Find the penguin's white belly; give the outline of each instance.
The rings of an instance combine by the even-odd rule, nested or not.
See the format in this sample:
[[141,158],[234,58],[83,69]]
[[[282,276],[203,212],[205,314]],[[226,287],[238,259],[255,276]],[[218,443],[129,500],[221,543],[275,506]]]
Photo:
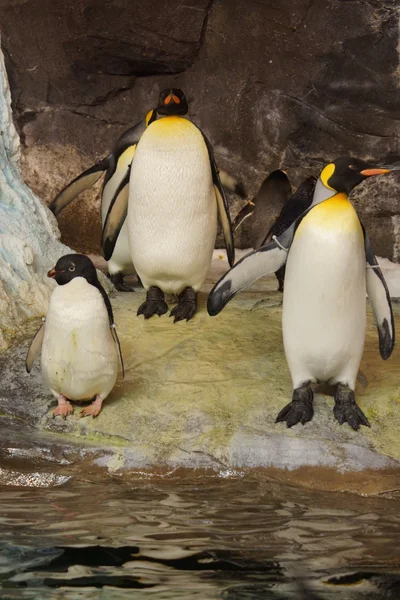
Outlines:
[[211,262],[217,228],[217,208],[208,153],[206,146],[200,131],[186,119],[169,117],[153,122],[140,139],[132,165],[130,184],[128,219],[129,239],[133,262],[145,288],[156,286],[166,292],[179,294],[188,285],[197,290],[201,287]]
[[43,379],[55,396],[62,394],[71,400],[90,399],[98,394],[104,399],[115,385],[118,369],[118,355],[109,325],[108,315],[101,293],[82,278],[75,278],[69,283],[55,289],[52,295],[46,320],[41,359]]
[[[125,275],[133,273],[134,271],[131,254],[129,246],[127,221],[125,220],[118,237],[115,246],[111,259],[108,262],[108,270],[110,275],[121,272]],[[105,185],[102,192],[101,213],[103,227],[105,222],[110,204],[117,190],[125,175],[134,155],[134,147],[129,147],[120,157],[115,172]]]
[[326,381],[347,383],[353,390],[363,351],[366,326],[366,288],[365,275],[366,263],[362,230],[354,210],[349,201],[336,200],[336,206],[331,199],[316,207],[304,218],[297,231],[288,256],[283,304],[283,334],[285,350],[294,388],[307,381]]

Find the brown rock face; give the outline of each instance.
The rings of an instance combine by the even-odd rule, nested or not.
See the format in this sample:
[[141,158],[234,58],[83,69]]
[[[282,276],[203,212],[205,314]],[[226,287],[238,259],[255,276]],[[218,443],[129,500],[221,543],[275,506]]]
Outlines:
[[[24,145],[23,177],[47,203],[69,180],[109,152],[120,133],[141,119],[156,102],[160,89],[169,86],[182,87],[188,96],[191,116],[213,143],[219,166],[243,178],[250,194],[254,194],[268,172],[279,167],[287,169],[294,186],[337,155],[350,154],[382,164],[400,160],[400,127],[398,101],[400,74],[398,50],[400,11],[396,0],[302,0],[266,2],[259,0],[189,0],[183,4],[175,0],[135,0],[78,0],[68,3],[61,0],[0,0],[0,21],[12,91],[15,115]],[[399,260],[399,207],[400,175],[370,181],[354,193],[361,216],[372,238],[377,253]],[[97,250],[100,235],[99,186],[61,213],[60,224],[64,240],[78,250]],[[237,234],[237,245],[247,247],[246,228]],[[231,197],[233,218],[243,203]]]

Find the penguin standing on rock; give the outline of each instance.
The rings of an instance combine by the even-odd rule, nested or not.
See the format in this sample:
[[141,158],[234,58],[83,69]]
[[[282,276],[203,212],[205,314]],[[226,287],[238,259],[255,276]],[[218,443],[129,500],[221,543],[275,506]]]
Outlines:
[[[135,154],[137,144],[146,128],[157,119],[176,114],[187,117],[188,105],[185,95],[180,89],[168,89],[161,92],[158,106],[148,112],[144,119],[123,133],[118,140],[112,152],[103,159],[82,173],[62,190],[49,206],[55,217],[80,194],[91,187],[105,174],[104,182],[101,195],[101,217],[103,226],[112,200],[120,185],[129,173],[132,161]],[[135,291],[123,282],[124,276],[134,273],[134,268],[129,247],[127,223],[123,223],[112,254],[108,260],[108,271],[112,282],[118,291]],[[222,183],[227,189],[245,198],[246,192],[241,182],[221,169],[220,174]],[[165,104],[163,99],[171,93],[179,99],[179,111],[175,102]]]
[[211,145],[202,132],[192,122],[182,117],[186,112],[183,92],[179,90],[168,90],[161,93],[158,113],[168,115],[151,123],[141,137],[136,149],[130,172],[120,186],[113,200],[104,226],[102,246],[106,261],[112,256],[116,241],[127,214],[128,230],[132,261],[147,292],[146,301],[138,308],[138,315],[143,314],[146,319],[156,314],[160,316],[168,311],[164,293],[179,295],[179,301],[169,315],[174,317],[174,322],[192,319],[197,309],[197,294],[204,281],[211,262],[217,231],[217,211],[221,221],[230,265],[234,264],[234,245],[232,228],[227,203],[214,158]]
[[55,279],[59,285],[52,293],[46,320],[33,339],[26,358],[26,370],[30,372],[35,358],[41,348],[41,364],[44,381],[58,401],[58,405],[52,414],[64,417],[74,412],[69,400],[88,400],[94,398],[92,403],[81,411],[81,416],[91,415],[95,417],[100,413],[103,401],[114,387],[117,377],[119,359],[123,370],[123,365],[119,341],[116,333],[112,309],[108,296],[98,279],[95,267],[88,257],[78,254],[70,254],[60,258],[54,268],[49,271],[48,276]]
[[394,346],[395,332],[389,292],[365,231],[348,197],[352,189],[368,177],[389,173],[394,168],[376,168],[361,160],[349,157],[341,157],[328,164],[320,173],[310,205],[288,228],[270,242],[246,256],[218,281],[211,292],[208,301],[209,315],[217,315],[230,299],[261,276],[274,272],[286,262],[285,286],[282,317],[284,347],[294,388],[292,401],[282,409],[276,422],[285,421],[288,427],[311,420],[313,416],[313,393],[310,383],[327,382],[336,386],[334,415],[340,424],[347,422],[356,431],[360,425],[370,426],[368,420],[356,403],[354,391],[356,379],[363,351],[366,327],[366,290],[371,302],[378,329],[380,353],[384,360],[390,357]]

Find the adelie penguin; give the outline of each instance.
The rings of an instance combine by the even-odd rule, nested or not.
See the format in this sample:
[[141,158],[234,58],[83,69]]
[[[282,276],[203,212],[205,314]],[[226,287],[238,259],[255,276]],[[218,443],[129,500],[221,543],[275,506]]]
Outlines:
[[98,279],[95,267],[88,257],[78,254],[70,254],[60,258],[54,268],[49,271],[48,276],[55,279],[58,284],[51,296],[48,312],[44,323],[35,336],[29,348],[26,360],[26,370],[30,372],[36,356],[41,349],[41,364],[43,379],[59,403],[53,413],[55,417],[59,415],[65,418],[74,411],[69,400],[95,400],[81,411],[81,416],[91,415],[95,417],[100,413],[104,399],[108,396],[116,383],[119,361],[123,372],[123,364],[119,341],[116,332],[110,300]]
[[288,427],[311,420],[313,416],[313,393],[310,383],[325,382],[336,385],[334,415],[340,424],[347,422],[356,431],[360,425],[370,426],[368,420],[356,403],[354,389],[364,346],[366,326],[366,290],[371,302],[377,324],[380,353],[384,360],[390,357],[394,346],[395,332],[389,292],[365,231],[348,197],[352,189],[368,177],[389,173],[392,168],[376,168],[359,159],[342,157],[327,165],[320,173],[310,205],[288,228],[270,242],[246,256],[219,280],[211,292],[208,301],[208,313],[215,316],[240,291],[262,276],[274,272],[286,263],[286,269],[282,319],[284,347],[294,389],[292,400],[278,415],[277,421],[285,421]]
[[234,264],[234,246],[232,228],[227,203],[214,158],[211,145],[203,133],[191,122],[183,117],[186,111],[184,96],[177,90],[169,90],[161,94],[158,113],[168,115],[151,123],[141,137],[136,149],[130,175],[126,176],[113,200],[104,226],[102,245],[106,261],[112,256],[119,233],[127,214],[127,222],[132,261],[147,292],[146,301],[138,308],[138,314],[148,318],[155,314],[161,316],[168,311],[164,293],[179,295],[179,301],[169,315],[174,317],[174,322],[192,318],[197,308],[197,293],[205,279],[212,257],[217,231],[217,211],[221,221],[230,265]]
[[[316,177],[310,177],[303,181],[293,194],[289,180],[285,172],[279,169],[270,173],[261,186],[254,199],[246,204],[238,214],[233,225],[234,233],[245,221],[249,221],[249,241],[252,248],[257,249],[271,240],[273,235],[279,236],[284,231],[293,223],[311,203],[316,182]],[[283,291],[285,271],[285,265],[275,273],[278,283],[278,291]],[[273,220],[273,209],[281,209],[276,219]]]
[[[147,113],[145,118],[134,126],[125,131],[118,140],[112,152],[102,160],[82,173],[63,189],[49,206],[55,217],[80,194],[91,187],[105,174],[104,182],[101,195],[101,217],[103,226],[112,200],[123,180],[128,176],[138,141],[148,126],[155,121],[166,116],[177,114],[175,102],[164,105],[164,98],[171,94],[180,99],[179,114],[188,118],[188,104],[184,93],[177,89],[168,89],[161,92],[158,106]],[[134,291],[123,282],[124,276],[134,273],[134,268],[129,247],[127,223],[124,223],[121,229],[112,254],[108,260],[108,271],[112,282],[118,291]],[[242,183],[221,169],[220,174],[223,185],[229,190],[243,197],[246,193]]]

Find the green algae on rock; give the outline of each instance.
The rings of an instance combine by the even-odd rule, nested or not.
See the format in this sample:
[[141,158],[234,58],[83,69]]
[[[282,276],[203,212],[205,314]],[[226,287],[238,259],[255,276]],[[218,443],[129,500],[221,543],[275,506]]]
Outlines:
[[[115,295],[113,305],[125,361],[126,375],[124,381],[119,380],[97,419],[80,419],[78,410],[65,421],[52,417],[53,399],[43,385],[39,368],[35,367],[30,378],[21,376],[21,367],[26,346],[18,345],[3,355],[3,397],[0,407],[2,413],[20,417],[23,421],[13,419],[14,426],[39,435],[50,435],[54,443],[77,444],[102,450],[99,455],[94,452],[94,462],[114,472],[132,469],[159,469],[184,467],[211,468],[218,470],[272,468],[294,473],[297,469],[321,467],[344,473],[383,469],[396,473],[400,463],[400,442],[396,439],[400,421],[400,411],[398,378],[400,355],[396,347],[391,359],[385,362],[379,357],[377,335],[371,312],[368,307],[368,327],[360,380],[357,389],[358,403],[371,421],[371,428],[355,432],[346,425],[340,426],[332,416],[333,399],[325,388],[317,388],[314,421],[291,429],[275,422],[276,415],[291,397],[291,383],[283,349],[281,329],[281,295],[267,290],[276,285],[273,279],[267,278],[250,291],[241,294],[216,318],[209,318],[205,309],[206,295],[200,294],[200,311],[192,321],[175,324],[166,316],[146,320],[136,317],[136,310],[143,298],[143,292]],[[0,418],[0,427],[10,428],[10,419]],[[400,324],[400,307],[394,305],[396,320]]]

